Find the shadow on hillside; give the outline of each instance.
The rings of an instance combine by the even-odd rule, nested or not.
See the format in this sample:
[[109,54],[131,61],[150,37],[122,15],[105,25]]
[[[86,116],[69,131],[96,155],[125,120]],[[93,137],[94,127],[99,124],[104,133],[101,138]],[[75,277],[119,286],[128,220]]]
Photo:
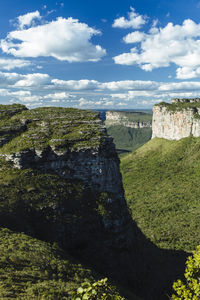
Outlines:
[[[89,256],[85,255],[85,251],[82,252],[83,255],[76,255],[79,259],[110,279],[112,279],[128,290],[131,291],[140,298],[144,300],[165,300],[169,299],[173,292],[172,287],[173,282],[178,279],[182,279],[184,272],[186,259],[188,255],[183,251],[177,251],[160,249],[148,240],[147,240],[145,236],[137,226],[133,220],[130,225],[132,233],[132,240],[127,248],[119,249],[115,248],[110,250],[101,248],[102,253],[93,253],[97,250],[91,246],[91,249],[86,251]],[[127,300],[133,300],[133,298],[124,293]],[[91,257],[93,258],[91,262]]]
[[[127,206],[123,202],[122,213],[123,223],[118,232],[110,230],[106,230],[103,226],[102,218],[97,214],[97,210],[94,206],[97,200],[95,193],[89,193],[78,196],[72,193],[71,197],[65,198],[63,193],[58,206],[55,205],[54,192],[50,193],[51,189],[50,185],[44,192],[44,194],[38,194],[37,190],[31,190],[28,198],[23,198],[23,194],[13,186],[13,187],[4,187],[10,191],[13,188],[13,192],[17,199],[7,207],[7,203],[3,198],[1,202],[5,204],[5,208],[0,210],[0,225],[5,226],[13,230],[22,232],[45,241],[58,242],[63,249],[69,254],[80,261],[108,278],[118,282],[118,283],[143,299],[148,300],[156,300],[169,299],[167,295],[171,295],[171,288],[173,281],[183,275],[185,267],[186,253],[179,251],[171,251],[159,249],[147,239],[134,222],[131,217]],[[134,299],[126,295],[126,299]],[[45,202],[47,198],[49,203]]]
[[128,153],[132,152],[131,151],[126,149],[116,149],[116,151],[118,155]]
[[[185,263],[188,255],[183,251],[167,250],[159,248],[149,241],[137,226],[133,220],[132,225],[134,229],[134,236],[135,242],[132,248],[132,259],[136,261],[133,262],[135,271],[136,279],[136,284],[134,284],[134,289],[141,298],[147,300],[160,300],[169,299],[173,292],[172,287],[173,282],[178,279],[182,279],[185,269]],[[137,284],[139,278],[139,287]]]

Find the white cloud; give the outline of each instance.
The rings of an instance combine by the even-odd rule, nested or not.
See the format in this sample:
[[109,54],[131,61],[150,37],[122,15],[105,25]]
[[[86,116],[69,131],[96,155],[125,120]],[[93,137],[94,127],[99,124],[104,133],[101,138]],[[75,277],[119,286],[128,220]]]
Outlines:
[[33,64],[31,62],[27,60],[17,59],[10,59],[0,58],[0,69],[6,70],[9,71],[16,68],[22,68],[27,67]]
[[122,39],[126,42],[124,43],[137,43],[142,41],[142,39],[143,41],[145,37],[145,33],[137,31],[135,31],[133,32],[128,34]]
[[72,98],[76,97],[75,96],[65,92],[58,92],[54,93],[48,94],[44,96],[44,99],[49,99],[49,98],[57,100],[56,99],[59,101],[60,100],[64,100]]
[[133,48],[127,53],[123,53],[113,58],[116,64],[131,65],[137,65],[142,69],[146,71],[151,71],[156,68],[167,67],[173,62],[177,67],[177,79],[186,79],[198,77],[200,76],[200,25],[189,19],[186,19],[182,25],[173,25],[172,23],[168,23],[164,28],[152,27],[148,34],[133,32],[123,38],[126,43],[135,42],[140,42],[140,48]]
[[180,82],[164,83],[160,84],[160,85],[158,89],[160,91],[192,91],[196,92],[194,91],[200,90],[200,82],[194,82],[189,81],[185,82]]
[[4,86],[14,85],[17,81],[22,79],[23,77],[23,75],[17,73],[1,72],[0,70],[0,85],[6,85]]
[[16,73],[0,72],[0,95],[3,100],[25,103],[29,105],[41,106],[50,105],[54,103],[58,105],[91,108],[123,107],[123,105],[132,108],[140,108],[143,106],[151,107],[155,103],[163,101],[171,102],[171,98],[184,97],[199,97],[200,91],[200,81],[164,82],[133,80],[102,82],[94,80],[89,80],[85,79],[81,80],[71,80],[65,81],[57,79],[53,79],[47,74],[36,73],[28,74],[20,74]]
[[17,18],[18,28],[22,30],[26,27],[28,27],[32,25],[34,25],[34,20],[38,19],[39,21],[41,18],[39,11],[35,11],[35,12],[28,13],[24,15],[22,15]]
[[28,57],[51,56],[59,60],[71,62],[98,61],[106,54],[106,50],[99,45],[95,45],[90,42],[92,36],[101,34],[99,31],[90,27],[84,23],[80,23],[79,20],[71,18],[67,19],[60,17],[54,21],[41,25],[22,30],[18,30],[10,32],[5,39],[1,39],[1,47],[3,52],[18,57]]
[[31,92],[30,91],[26,91],[20,90],[15,92],[9,93],[14,96],[21,97],[31,96]]
[[50,82],[50,78],[48,74],[34,73],[32,74],[22,75],[23,77],[22,79],[16,82],[14,86],[17,87],[26,87],[37,86],[41,86],[49,83]]
[[122,17],[115,19],[113,24],[112,27],[117,28],[130,28],[137,29],[141,28],[141,26],[145,24],[147,19],[146,17],[135,12],[135,9],[132,7],[130,7],[131,11],[128,14],[128,19],[126,19],[123,17]]
[[55,86],[62,87],[69,90],[93,90],[98,88],[100,83],[98,81],[92,80],[82,79],[84,80],[65,80],[53,79],[52,82]]
[[104,89],[108,89],[112,91],[123,90],[132,90],[130,89],[139,90],[151,90],[156,88],[156,87],[160,84],[154,81],[146,81],[134,80],[136,81],[130,80],[123,80],[125,81],[120,81],[106,82],[101,84],[100,87]]

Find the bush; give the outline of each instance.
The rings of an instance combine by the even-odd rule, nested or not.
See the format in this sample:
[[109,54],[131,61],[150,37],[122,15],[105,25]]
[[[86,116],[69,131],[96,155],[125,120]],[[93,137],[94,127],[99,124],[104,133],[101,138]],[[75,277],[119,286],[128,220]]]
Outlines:
[[173,288],[175,291],[177,293],[172,295],[172,299],[177,300],[181,299],[182,300],[196,300],[200,299],[200,246],[198,246],[196,250],[196,251],[193,252],[193,256],[189,256],[186,262],[186,267],[184,277],[185,275],[185,281],[178,280],[173,284]]
[[81,285],[74,294],[72,299],[75,300],[90,300],[94,299],[94,300],[98,299],[107,300],[125,300],[125,298],[122,298],[116,290],[116,288],[107,284],[107,278],[105,278],[92,283],[86,281],[83,283]]

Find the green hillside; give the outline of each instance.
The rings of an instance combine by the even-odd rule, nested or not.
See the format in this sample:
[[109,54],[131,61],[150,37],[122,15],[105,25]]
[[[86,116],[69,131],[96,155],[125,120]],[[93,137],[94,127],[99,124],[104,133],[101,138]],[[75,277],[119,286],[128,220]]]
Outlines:
[[[43,167],[39,168],[32,161],[33,157],[26,156],[27,165],[22,168],[16,168],[14,164],[17,160],[6,161],[5,156],[13,158],[18,150],[26,153],[32,149],[47,150],[53,149],[63,154],[73,152],[75,159],[80,150],[80,155],[87,153],[82,158],[86,163],[88,150],[95,150],[101,145],[105,148],[106,132],[102,126],[97,113],[82,110],[59,108],[46,108],[27,110],[25,106],[19,105],[1,105],[0,110],[0,299],[59,299],[93,299],[118,300],[123,299],[110,280],[114,281],[126,299],[138,299],[132,292],[132,286],[124,288],[124,276],[127,272],[125,267],[120,269],[120,274],[114,262],[120,258],[123,239],[120,235],[120,250],[112,250],[112,244],[118,247],[118,232],[111,234],[105,230],[104,222],[109,222],[128,215],[127,207],[123,203],[116,201],[112,204],[113,193],[106,190],[99,190],[80,179],[69,177],[64,178],[56,173],[55,168],[47,169],[44,165],[47,161],[48,155],[42,159]],[[98,281],[107,277],[109,281]],[[93,296],[83,295],[87,292]],[[115,155],[116,162],[118,167],[118,159]],[[52,155],[48,162],[52,162]],[[123,231],[128,231],[126,226]]]
[[121,169],[126,197],[134,219],[145,235],[154,243],[161,248],[172,249],[182,249],[187,251],[191,251],[199,244],[200,236],[199,228],[200,216],[200,203],[199,199],[200,191],[200,138],[187,137],[178,141],[172,141],[155,138],[134,152],[121,159]]
[[67,257],[66,254],[57,247],[30,237],[24,234],[10,231],[11,230],[0,228],[0,299],[69,299],[68,296],[79,287],[79,286],[84,280],[95,281],[91,271],[74,261],[71,257]]
[[115,125],[117,126],[109,126],[107,129],[108,134],[113,137],[116,147],[119,152],[133,151],[140,147],[145,143],[151,139],[152,132],[152,128],[137,128],[139,129],[127,127],[119,125]]

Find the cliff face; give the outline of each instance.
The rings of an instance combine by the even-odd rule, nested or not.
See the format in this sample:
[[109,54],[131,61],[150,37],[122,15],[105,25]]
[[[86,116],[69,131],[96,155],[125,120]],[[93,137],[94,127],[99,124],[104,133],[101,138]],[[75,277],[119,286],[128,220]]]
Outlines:
[[[126,127],[135,128],[150,128],[151,126],[151,116],[147,114],[143,113],[127,112],[108,111],[107,113],[106,111],[106,126],[121,125]],[[145,114],[147,120],[145,121],[140,120],[142,115],[144,119]]]
[[[119,160],[116,153],[112,138],[107,136],[106,131],[97,114],[89,111],[82,111],[74,109],[50,108],[36,109],[31,111],[27,110],[23,106],[21,111],[18,110],[14,111],[14,107],[2,106],[1,109],[6,111],[13,108],[13,115],[10,115],[9,120],[2,117],[2,125],[0,128],[0,134],[2,138],[2,146],[0,149],[0,156],[8,161],[12,163],[13,167],[19,169],[28,169],[39,170],[45,173],[52,173],[57,175],[64,179],[72,181],[77,180],[81,180],[84,186],[98,193],[106,192],[110,194],[107,202],[118,201],[120,205],[125,202],[123,192],[121,175],[119,169]],[[121,221],[115,222],[117,227]],[[11,129],[15,123],[15,129]]]
[[[43,108],[28,110],[22,107],[21,111],[15,112],[11,115],[1,118],[0,129],[0,134],[3,141],[0,150],[0,198],[2,199],[0,213],[0,225],[11,229],[20,231],[41,239],[59,243],[67,251],[72,255],[96,267],[101,272],[106,270],[118,278],[122,276],[116,269],[111,255],[115,255],[122,265],[122,274],[124,271],[124,281],[128,275],[126,270],[131,262],[132,258],[123,265],[131,254],[128,249],[133,245],[133,236],[131,218],[124,198],[124,194],[119,166],[119,162],[112,139],[108,137],[104,126],[98,117],[97,113],[75,109],[55,108]],[[0,110],[5,111],[14,107],[2,106]]]
[[175,104],[170,104],[162,103],[159,105],[155,105],[153,109],[152,135],[152,138],[156,137],[171,140],[178,140],[192,135],[195,137],[200,137],[200,117],[199,115],[200,111],[200,107],[198,107],[198,104],[192,103],[184,103],[186,104],[176,102]]

